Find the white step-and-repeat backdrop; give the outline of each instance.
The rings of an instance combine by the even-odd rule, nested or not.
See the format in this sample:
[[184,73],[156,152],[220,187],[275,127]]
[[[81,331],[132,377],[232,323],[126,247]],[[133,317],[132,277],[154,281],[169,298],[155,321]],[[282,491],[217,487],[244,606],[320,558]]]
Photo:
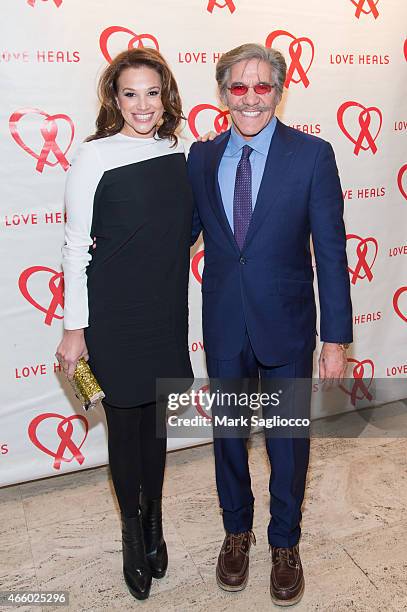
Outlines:
[[[284,97],[277,115],[292,127],[329,140],[334,146],[343,187],[348,243],[349,270],[354,308],[355,341],[349,358],[350,372],[359,388],[349,397],[347,409],[353,409],[369,395],[369,381],[376,379],[407,379],[407,107],[407,3],[395,0],[289,0],[148,0],[2,0],[0,63],[2,102],[0,111],[1,155],[1,356],[0,485],[86,468],[107,462],[106,433],[101,409],[92,414],[83,413],[64,386],[54,354],[63,329],[63,282],[60,253],[64,227],[63,191],[66,172],[76,147],[93,129],[97,110],[96,85],[98,76],[111,57],[127,47],[150,46],[158,48],[168,60],[178,80],[187,119],[182,133],[187,145],[206,130],[227,128],[228,116],[218,105],[214,76],[215,64],[221,53],[244,42],[259,42],[283,50],[289,66]],[[204,257],[202,243],[191,254],[190,309],[190,350],[196,376],[205,377],[204,356],[200,319],[200,286]],[[313,416],[324,415],[329,408],[314,400]],[[172,439],[170,449],[193,442]]]

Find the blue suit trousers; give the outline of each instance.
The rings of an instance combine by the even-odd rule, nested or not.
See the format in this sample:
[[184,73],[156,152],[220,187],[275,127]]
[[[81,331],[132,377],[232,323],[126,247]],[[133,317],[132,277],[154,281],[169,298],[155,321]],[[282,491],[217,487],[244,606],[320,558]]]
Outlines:
[[[290,437],[278,438],[266,435],[266,447],[271,467],[271,473],[269,483],[271,519],[268,528],[268,540],[271,545],[281,547],[290,547],[296,545],[300,537],[301,507],[303,501],[309,457],[309,439],[308,434],[304,437]],[[214,447],[217,489],[223,514],[224,528],[231,533],[241,533],[252,529],[254,501],[249,470],[247,445],[250,432],[250,426],[246,435],[237,437],[226,436],[214,437]],[[305,393],[302,385],[300,413],[309,417],[312,382],[313,353],[309,352],[293,363],[276,366],[265,366],[257,360],[246,332],[244,345],[239,355],[232,359],[226,360],[213,359],[210,355],[206,355],[208,375],[212,379],[249,379],[253,382],[260,378],[265,384],[272,379],[308,379]]]

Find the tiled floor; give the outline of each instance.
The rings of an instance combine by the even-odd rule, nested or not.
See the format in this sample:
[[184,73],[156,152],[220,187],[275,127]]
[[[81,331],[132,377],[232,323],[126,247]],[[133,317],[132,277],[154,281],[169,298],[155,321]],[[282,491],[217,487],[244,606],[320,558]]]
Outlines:
[[[236,612],[250,610],[262,611],[275,609],[269,598],[269,578],[270,564],[266,534],[268,518],[268,465],[261,433],[252,437],[250,457],[254,493],[256,498],[255,530],[257,542],[251,553],[249,584],[244,592],[225,593],[216,586],[214,571],[219,548],[224,537],[216,493],[211,445],[169,453],[164,493],[165,532],[170,556],[168,575],[160,581],[154,580],[149,600],[137,603],[128,593],[121,576],[121,539],[118,510],[113,495],[108,469],[104,467],[0,489],[0,590],[69,590],[71,603],[68,608],[43,607],[44,610],[98,611],[112,610]],[[407,611],[407,458],[405,438],[386,435],[389,422],[396,432],[398,422],[405,424],[406,403],[400,402],[387,407],[382,416],[386,427],[377,430],[369,418],[361,438],[313,438],[309,474],[303,513],[303,534],[300,548],[306,579],[306,593],[295,611]],[[19,610],[40,610],[26,605]]]

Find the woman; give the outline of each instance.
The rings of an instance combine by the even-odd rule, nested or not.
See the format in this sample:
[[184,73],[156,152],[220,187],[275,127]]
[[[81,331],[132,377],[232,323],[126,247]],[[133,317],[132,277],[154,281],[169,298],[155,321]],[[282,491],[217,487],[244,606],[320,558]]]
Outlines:
[[175,134],[182,117],[181,102],[174,77],[160,53],[152,49],[140,48],[120,53],[104,71],[99,82],[100,111],[96,122],[97,132],[80,146],[68,175],[66,187],[67,220],[63,261],[65,284],[65,331],[57,353],[68,376],[72,377],[78,358],[87,358],[106,395],[103,405],[107,418],[109,459],[113,482],[121,511],[124,577],[131,594],[138,599],[148,598],[152,576],[159,579],[165,575],[168,559],[162,529],[161,500],[166,450],[165,434],[157,435],[157,428],[165,429],[165,410],[155,403],[157,378],[192,379],[187,338],[189,255],[193,201],[187,177],[184,151]]

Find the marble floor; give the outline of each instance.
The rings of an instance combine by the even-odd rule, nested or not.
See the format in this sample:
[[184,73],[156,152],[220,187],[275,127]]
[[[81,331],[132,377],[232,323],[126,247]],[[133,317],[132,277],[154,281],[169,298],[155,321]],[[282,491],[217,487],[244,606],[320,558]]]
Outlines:
[[[252,435],[250,454],[251,471],[256,504],[254,529],[258,542],[251,552],[249,585],[240,593],[225,593],[216,586],[214,569],[223,534],[215,487],[212,445],[207,445],[169,453],[164,493],[165,532],[169,550],[170,564],[167,577],[153,583],[150,599],[137,603],[128,593],[121,576],[121,539],[119,517],[107,468],[103,467],[3,488],[0,492],[0,590],[68,590],[70,595],[69,607],[44,607],[43,611],[60,610],[80,611],[131,610],[181,612],[262,611],[276,609],[269,599],[269,579],[270,563],[266,533],[268,518],[268,467],[263,434]],[[303,513],[303,532],[300,549],[305,572],[306,592],[296,611],[407,611],[407,466],[406,437],[398,436],[399,425],[406,425],[406,402],[398,402],[386,408],[381,417],[382,427],[378,427],[378,419],[366,419],[357,437],[316,437],[312,439],[310,464]],[[39,611],[38,607],[20,606],[20,610]],[[334,435],[339,423],[333,419],[331,428]],[[349,415],[350,432],[355,416]],[[346,432],[346,422],[342,421],[341,430]]]

